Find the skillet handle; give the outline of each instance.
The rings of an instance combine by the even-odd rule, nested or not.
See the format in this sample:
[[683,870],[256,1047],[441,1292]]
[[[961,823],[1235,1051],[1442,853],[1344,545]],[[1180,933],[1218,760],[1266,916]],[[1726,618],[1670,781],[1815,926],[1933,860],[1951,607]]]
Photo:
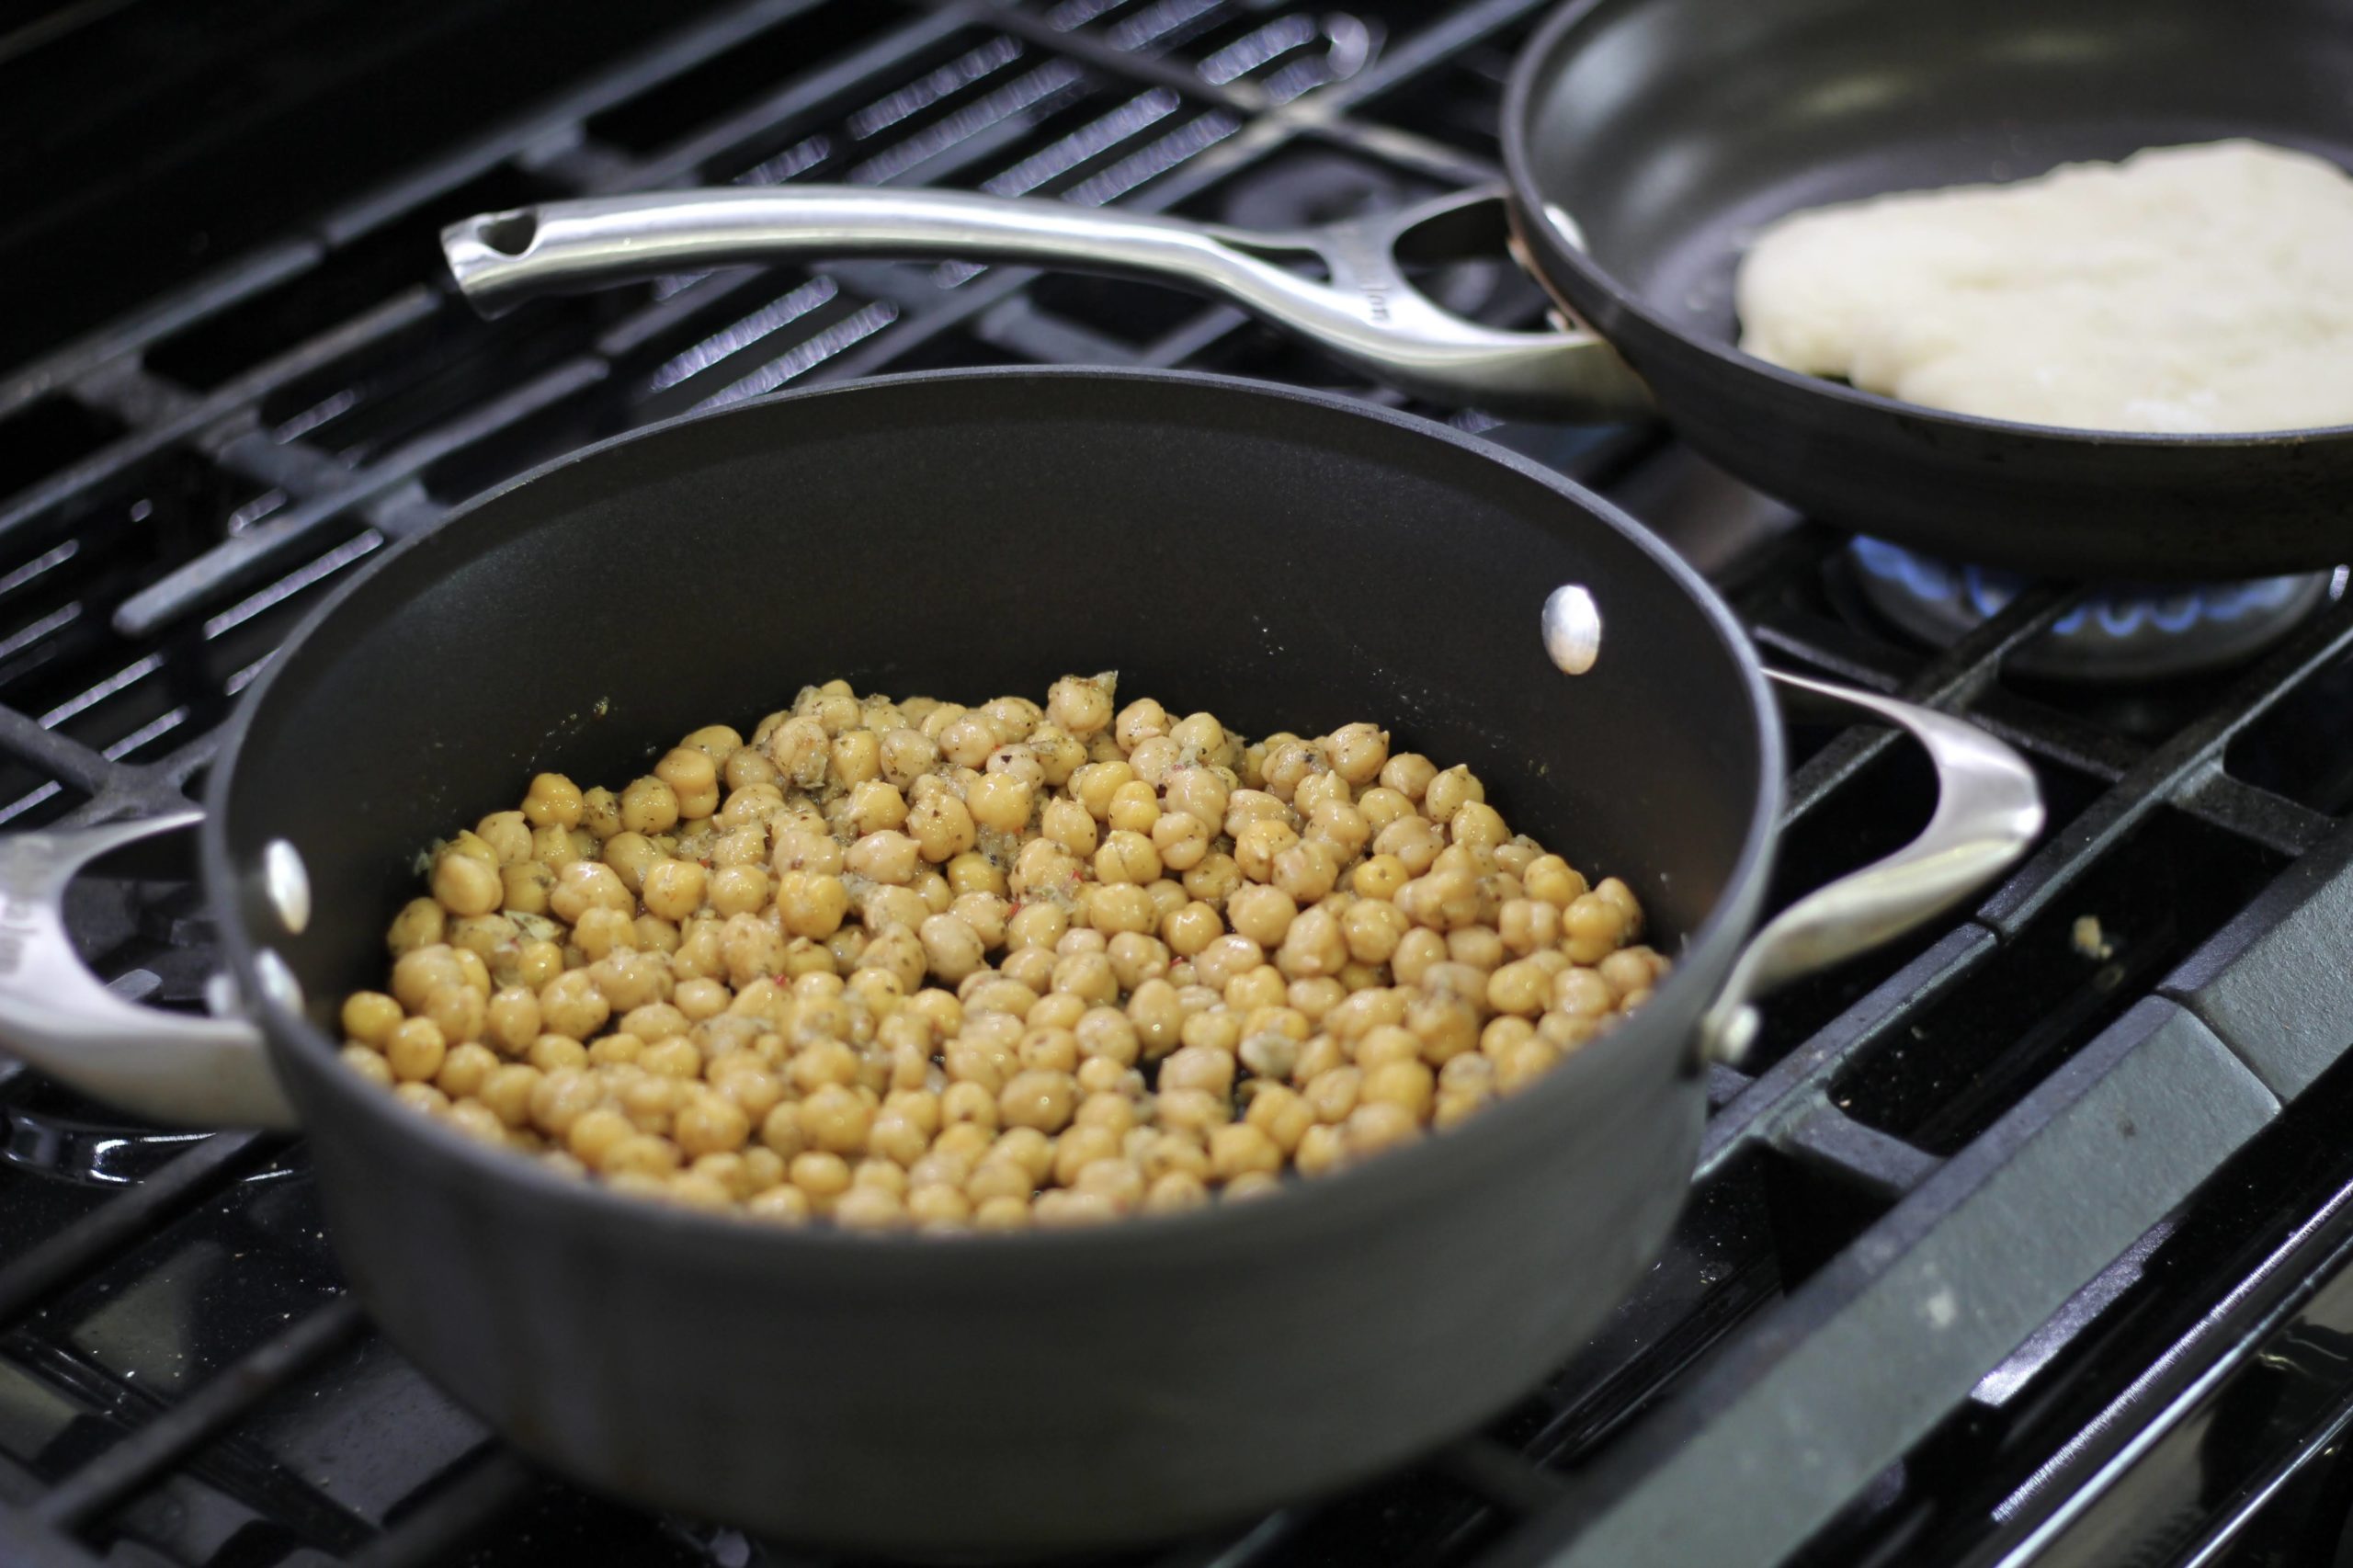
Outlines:
[[[1410,239],[1417,255],[1470,241],[1500,259],[1504,252],[1503,192],[1470,191],[1377,218],[1290,233],[1264,233],[1045,199],[899,188],[814,186],[705,188],[551,202],[467,218],[442,231],[443,252],[459,288],[483,314],[498,315],[526,298],[726,266],[854,256],[997,260],[1145,278],[1222,297],[1392,387],[1441,403],[1563,420],[1616,421],[1649,412],[1649,392],[1606,341],[1586,331],[1497,331],[1440,308],[1404,277],[1396,247]],[[1328,282],[1278,266],[1278,261],[1322,261]]]
[[1916,838],[1889,857],[1831,882],[1790,905],[1752,937],[1700,1027],[1700,1051],[1708,1059],[1735,1064],[1755,1039],[1759,1020],[1752,1001],[1774,987],[1895,938],[1951,906],[2020,858],[2045,824],[2045,811],[2032,768],[2015,749],[1974,725],[1924,707],[1779,671],[1767,673],[1786,688],[1866,711],[1905,731],[1926,749],[1938,778],[1938,796],[1930,823]]
[[114,850],[195,824],[202,813],[193,810],[88,828],[0,836],[0,1048],[82,1093],[138,1116],[172,1124],[292,1129],[297,1118],[268,1064],[260,1028],[242,1017],[192,1017],[132,1004],[106,988],[83,963],[64,928],[65,888],[93,859]]

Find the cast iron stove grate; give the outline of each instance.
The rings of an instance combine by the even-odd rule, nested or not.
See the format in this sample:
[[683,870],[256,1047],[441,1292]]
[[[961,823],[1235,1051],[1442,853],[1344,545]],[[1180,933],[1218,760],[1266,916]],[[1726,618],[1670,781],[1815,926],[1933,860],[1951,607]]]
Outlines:
[[[689,408],[873,371],[982,363],[1107,362],[1205,368],[1372,392],[1222,308],[1142,284],[878,263],[689,277],[476,322],[435,278],[440,222],[517,200],[709,180],[926,182],[1275,224],[1328,220],[1494,176],[1500,82],[1541,0],[1323,9],[1256,0],[901,5],[877,0],[711,0],[665,8],[575,5],[551,44],[543,10],[491,0],[352,15],[320,4],[219,5],[206,21],[139,1],[61,10],[0,37],[0,101],[44,134],[0,137],[17,199],[0,252],[18,308],[1,336],[0,822],[17,830],[154,809],[195,787],[220,718],[298,617],[360,562],[477,491],[567,447]],[[2334,597],[2254,665],[2143,688],[2039,686],[2012,656],[2077,608],[2070,591],[2031,587],[1933,654],[1845,613],[1844,543],[1762,506],[1651,432],[1557,430],[1434,410],[1596,481],[1657,522],[1716,575],[1774,659],[1977,716],[2034,756],[2053,807],[2046,841],[1971,914],[1777,1000],[1751,1074],[1719,1069],[1699,1187],[1668,1255],[1588,1351],[1490,1429],[1362,1490],[1132,1561],[1174,1564],[2123,1561],[2309,1561],[2344,1528],[2342,1471],[2326,1470],[2351,1404],[2337,1256],[2353,1232],[2353,1160],[2334,1132],[2353,1103],[2353,982],[2343,956],[2353,863],[2353,608]],[[31,1564],[802,1563],[820,1560],[589,1496],[534,1471],[417,1376],[357,1312],[325,1249],[299,1143],[132,1126],[25,1071],[0,1069],[0,1562]],[[1780,898],[1903,839],[1926,813],[1917,765],[1878,732],[1801,733]],[[119,990],[167,1006],[200,1006],[209,937],[189,887],[170,880],[80,889],[76,932]],[[1538,319],[1536,291],[1496,264],[1429,280],[1449,304],[1506,325]]]

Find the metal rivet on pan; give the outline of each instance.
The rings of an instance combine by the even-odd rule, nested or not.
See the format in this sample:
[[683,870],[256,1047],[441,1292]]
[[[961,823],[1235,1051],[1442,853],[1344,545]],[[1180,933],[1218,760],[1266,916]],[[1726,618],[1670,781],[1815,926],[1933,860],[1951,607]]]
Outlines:
[[1542,210],[1547,222],[1570,246],[1581,252],[1587,248],[1579,226],[1567,211],[1556,204],[1547,202]]
[[1725,1019],[1722,1028],[1706,1041],[1706,1053],[1711,1060],[1730,1066],[1737,1067],[1745,1057],[1761,1029],[1761,1017],[1753,1006],[1743,1005]]
[[299,935],[306,929],[312,912],[312,900],[306,868],[298,850],[283,838],[271,840],[263,849],[261,864],[264,893],[269,903],[289,934]]
[[265,949],[256,955],[255,967],[259,983],[265,995],[269,1001],[286,1011],[298,1013],[302,1009],[303,1000],[300,983],[283,959],[274,950]]
[[208,1012],[214,1017],[234,1017],[242,1016],[243,1008],[235,983],[232,976],[223,971],[216,971],[207,978],[204,988],[204,997]]
[[1588,591],[1579,585],[1566,585],[1555,589],[1546,601],[1541,617],[1545,650],[1557,667],[1571,675],[1582,675],[1592,668],[1597,658],[1601,639],[1601,622],[1597,604]]

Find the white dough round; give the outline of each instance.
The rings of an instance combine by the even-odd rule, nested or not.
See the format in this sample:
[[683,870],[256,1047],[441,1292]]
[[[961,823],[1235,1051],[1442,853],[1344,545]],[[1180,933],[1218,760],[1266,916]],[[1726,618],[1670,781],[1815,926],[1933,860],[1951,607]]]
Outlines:
[[2229,434],[2353,424],[2353,176],[2314,156],[2246,141],[2143,151],[2120,164],[2072,164],[2028,182],[1895,195],[1796,213],[1767,228],[1743,260],[1735,286],[1744,350],[1773,363],[1930,407],[2012,421],[2097,430]]

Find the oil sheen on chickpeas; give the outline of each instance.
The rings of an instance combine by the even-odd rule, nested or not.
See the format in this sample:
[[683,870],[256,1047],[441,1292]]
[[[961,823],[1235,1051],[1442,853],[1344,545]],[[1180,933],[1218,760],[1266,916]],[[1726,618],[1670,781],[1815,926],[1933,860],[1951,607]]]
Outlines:
[[1369,723],[1246,744],[1207,712],[1177,718],[1150,698],[1118,705],[1111,674],[1055,681],[1043,704],[1008,696],[974,707],[812,686],[745,735],[723,724],[698,730],[618,791],[542,772],[520,800],[434,848],[423,894],[393,919],[388,986],[344,1003],[345,1062],[413,1107],[478,1138],[631,1194],[786,1224],[949,1233],[1079,1224],[1251,1199],[1457,1125],[1527,1085],[1644,1002],[1668,962],[1637,940],[1643,912],[1616,877],[1597,883],[1504,822],[1467,767],[1440,768]]

